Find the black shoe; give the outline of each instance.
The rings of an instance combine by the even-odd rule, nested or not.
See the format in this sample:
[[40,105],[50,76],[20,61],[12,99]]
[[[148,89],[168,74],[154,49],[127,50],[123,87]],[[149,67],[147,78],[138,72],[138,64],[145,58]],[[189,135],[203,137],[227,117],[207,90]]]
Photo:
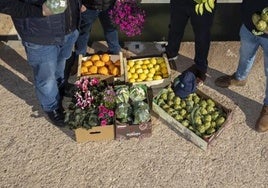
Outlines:
[[66,83],[64,89],[64,96],[67,97],[71,98],[75,95],[76,87],[75,85],[70,83]]
[[169,63],[170,68],[174,70],[177,70],[177,68],[175,60],[170,60]]
[[75,75],[77,73],[78,65],[78,54],[77,56],[75,52],[72,52],[72,54],[70,58],[66,60],[65,67],[65,74],[64,72],[65,79],[69,79],[69,77]]
[[59,87],[59,93],[62,100],[63,98],[64,97],[72,98],[74,96],[76,87],[75,86],[75,85],[68,82],[66,83],[62,86]]
[[59,127],[61,127],[65,126],[64,119],[64,117],[63,108],[59,108],[59,109],[47,112],[45,113],[49,116],[48,117],[53,124]]
[[206,72],[200,71],[202,70],[197,69],[195,65],[193,65],[186,70],[186,71],[190,71],[194,73],[197,79],[197,83],[198,85],[202,85],[205,81],[207,77]]

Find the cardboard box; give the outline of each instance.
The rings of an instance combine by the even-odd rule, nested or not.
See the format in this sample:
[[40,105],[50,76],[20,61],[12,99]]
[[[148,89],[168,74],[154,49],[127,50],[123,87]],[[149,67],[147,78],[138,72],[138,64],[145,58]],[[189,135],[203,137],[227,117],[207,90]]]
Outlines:
[[75,131],[76,141],[81,143],[82,142],[93,141],[110,140],[114,140],[115,136],[114,125],[108,125],[106,126],[99,126],[93,127],[90,129],[81,128],[75,129]]
[[141,139],[149,137],[152,135],[152,126],[151,121],[137,125],[133,125],[125,124],[118,122],[117,122],[115,126],[116,132],[115,130],[116,134],[115,139],[118,140],[127,140],[131,138],[137,138]]
[[147,87],[158,88],[164,87],[170,84],[171,80],[171,71],[168,60],[165,54],[162,55],[164,56],[154,56],[146,57],[140,58],[142,57],[136,57],[129,59],[125,58],[123,59],[124,65],[125,74],[124,72],[125,78],[125,82],[129,82],[128,74],[127,65],[128,60],[134,60],[134,62],[140,60],[146,60],[155,57],[160,57],[164,58],[165,63],[167,68],[168,73],[168,77],[158,80],[147,81],[135,82],[131,84],[143,84],[149,86]]
[[[147,122],[146,122],[139,124],[132,124],[128,122],[129,123],[122,123],[118,120],[115,121],[115,139],[118,140],[127,140],[131,138],[137,138],[142,139],[148,137],[150,137],[152,133],[152,128],[151,119]],[[148,88],[147,86],[143,84],[141,87],[145,90],[146,95],[146,99],[143,100],[143,102],[147,103],[149,107],[149,113],[150,111],[150,106],[148,98]],[[123,85],[118,85],[115,87],[120,86],[128,86],[129,88],[134,85],[130,84],[125,84]],[[133,108],[132,104],[133,104],[131,100],[132,99],[129,99],[129,103]]]
[[[163,109],[160,106],[156,104],[156,102],[155,97],[152,104],[152,110],[168,123],[170,128],[181,135],[183,135],[185,139],[189,140],[190,141],[199,147],[204,150],[207,150],[211,145],[227,126],[229,126],[231,121],[232,121],[233,111],[217,102],[217,99],[211,99],[215,102],[216,106],[224,110],[224,111],[227,115],[225,121],[217,131],[208,138],[203,139],[197,135],[192,131],[186,127],[184,126],[178,121],[171,116]],[[205,99],[212,98],[199,90],[197,90],[197,94],[201,97]],[[159,95],[161,92],[160,90]]]
[[[82,57],[82,55],[79,55],[78,62],[78,66],[77,77],[83,76],[94,77],[95,77],[101,80],[106,79],[108,77],[110,77],[114,75],[110,75],[94,74],[87,74],[83,75],[81,74],[81,70],[82,62],[87,60],[90,59],[91,56]],[[115,81],[119,80],[120,81],[124,81],[125,78],[124,73],[124,68],[123,57],[123,53],[121,52],[120,51],[119,55],[110,55],[110,59],[114,62],[118,60],[120,60],[120,76],[114,76],[114,79]]]

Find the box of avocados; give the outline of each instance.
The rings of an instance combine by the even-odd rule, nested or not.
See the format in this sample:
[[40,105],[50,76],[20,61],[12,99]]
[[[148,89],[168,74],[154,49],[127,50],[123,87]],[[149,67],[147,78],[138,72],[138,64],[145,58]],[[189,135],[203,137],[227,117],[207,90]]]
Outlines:
[[153,98],[152,106],[152,110],[168,123],[169,127],[176,132],[184,136],[184,138],[190,141],[202,149],[207,150],[211,144],[222,132],[225,128],[229,125],[233,115],[233,110],[226,107],[222,105],[214,98],[213,99],[202,91],[198,89],[195,93],[190,94],[187,98],[183,99],[176,96],[172,89],[170,85],[162,90]]

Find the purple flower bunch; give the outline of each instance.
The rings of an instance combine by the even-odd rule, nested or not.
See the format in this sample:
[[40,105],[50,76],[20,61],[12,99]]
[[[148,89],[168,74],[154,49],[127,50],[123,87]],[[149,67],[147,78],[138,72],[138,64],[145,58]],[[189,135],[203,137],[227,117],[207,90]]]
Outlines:
[[118,26],[121,32],[125,33],[128,37],[132,37],[138,35],[140,35],[144,25],[145,19],[145,11],[140,8],[139,3],[137,0],[117,0],[114,6],[109,12],[110,17],[113,23]]
[[116,94],[112,85],[108,85],[106,81],[100,80],[97,78],[82,77],[75,82],[76,90],[74,97],[66,113],[66,122],[73,128],[82,127],[89,128],[93,126],[104,126],[113,123],[114,119],[116,102],[115,99]]

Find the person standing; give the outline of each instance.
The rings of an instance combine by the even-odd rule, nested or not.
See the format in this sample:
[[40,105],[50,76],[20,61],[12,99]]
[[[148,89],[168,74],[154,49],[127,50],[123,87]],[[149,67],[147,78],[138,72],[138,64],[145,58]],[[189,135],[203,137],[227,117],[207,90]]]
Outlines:
[[[101,24],[103,29],[105,39],[107,43],[108,47],[108,54],[117,54],[121,51],[121,47],[119,43],[119,38],[117,28],[113,25],[109,15],[109,11],[114,7],[115,0],[82,0],[81,17],[81,23],[79,32],[79,36],[75,44],[75,51],[73,52],[71,57],[67,60],[65,72],[66,78],[76,73],[78,64],[78,56],[80,55],[85,56],[87,53],[87,48],[91,30],[93,25],[95,21],[99,18]],[[70,85],[69,88],[73,88]],[[72,93],[69,90],[68,93]]]
[[200,81],[204,82],[206,78],[206,75],[208,67],[208,61],[207,59],[209,51],[211,39],[211,32],[210,32],[213,22],[214,15],[215,11],[214,7],[211,12],[209,12],[204,10],[202,15],[197,13],[195,10],[196,2],[193,0],[170,0],[170,21],[168,35],[168,43],[166,47],[166,54],[171,66],[171,68],[176,69],[175,61],[178,57],[178,54],[184,33],[185,28],[187,24],[188,20],[190,20],[194,34],[195,50],[195,54],[194,59],[195,65],[191,67],[191,71],[195,73],[196,77],[201,80]]
[[107,42],[108,48],[108,53],[111,54],[119,54],[121,48],[119,43],[118,32],[115,26],[113,25],[111,20],[109,16],[109,12],[113,6],[115,2],[115,0],[82,0],[82,6],[84,10],[81,15],[81,19],[80,32],[78,39],[75,45],[75,51],[76,55],[82,54],[83,55],[87,54],[86,53],[87,47],[88,40],[89,42],[90,33],[93,23],[95,22],[98,17],[102,26],[105,38]]
[[[234,74],[222,76],[216,79],[215,82],[216,86],[224,88],[231,86],[245,86],[246,84],[248,75],[251,69],[255,59],[256,53],[259,47],[262,47],[263,51],[264,61],[264,70],[266,78],[266,84],[265,97],[263,103],[263,107],[255,126],[256,130],[260,132],[264,132],[268,130],[268,78],[267,80],[268,72],[268,26],[267,28],[268,20],[268,12],[266,14],[266,18],[259,14],[266,9],[268,10],[268,0],[260,0],[256,1],[252,0],[243,0],[241,9],[242,11],[242,24],[240,28],[240,54],[239,63],[237,68]],[[266,24],[260,20],[262,18],[266,20]],[[266,29],[262,28],[263,25],[266,25]],[[259,31],[257,28],[261,29],[263,31]],[[257,20],[252,16],[255,15],[254,17],[257,17]],[[257,22],[254,24],[255,20]]]
[[[28,64],[32,67],[34,78],[34,84],[37,97],[42,108],[51,122],[57,126],[64,126],[64,110],[62,106],[62,101],[65,82],[66,82],[64,76],[65,62],[70,56],[75,42],[78,36],[78,31],[80,15],[80,8],[81,6],[79,0],[66,0],[67,8],[64,12],[49,16],[38,17],[32,16],[23,18],[14,16],[12,18],[15,27],[21,39],[26,52]],[[28,4],[34,5],[41,8],[45,0],[23,0]],[[55,0],[50,3],[54,3],[57,1]],[[22,12],[27,10],[21,10]]]

